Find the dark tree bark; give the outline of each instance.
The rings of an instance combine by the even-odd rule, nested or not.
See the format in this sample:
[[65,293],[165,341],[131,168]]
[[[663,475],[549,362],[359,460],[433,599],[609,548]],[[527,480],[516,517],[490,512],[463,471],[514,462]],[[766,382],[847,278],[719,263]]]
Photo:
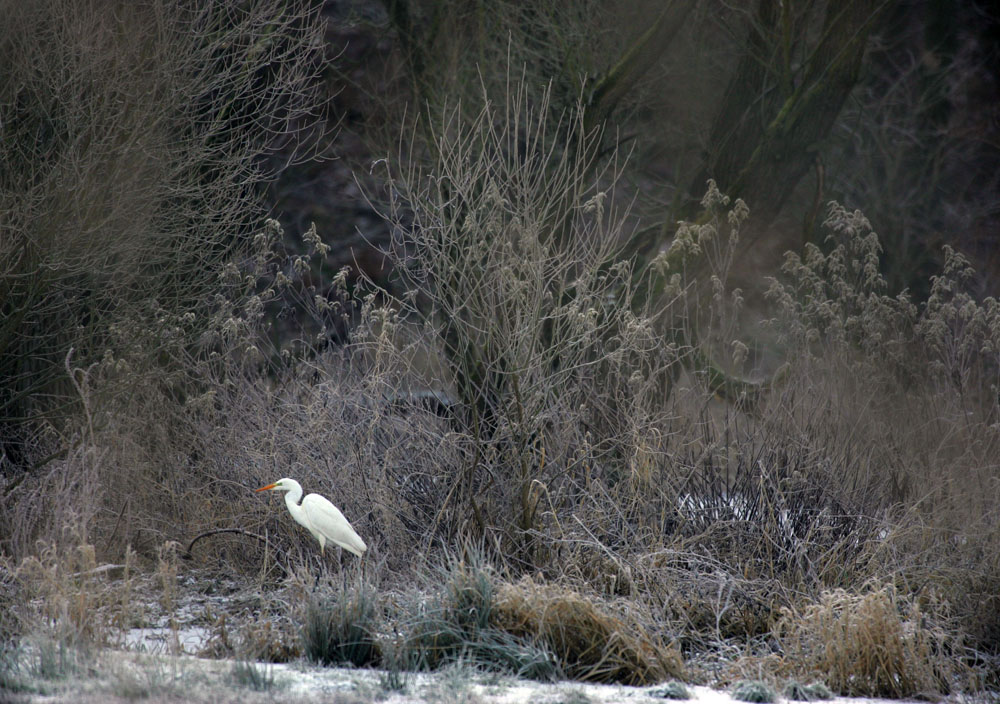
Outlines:
[[[815,162],[816,155],[857,81],[869,36],[885,3],[880,0],[849,0],[827,3],[821,32],[813,47],[804,47],[805,17],[790,17],[790,4],[774,0],[761,0],[753,17],[750,34],[709,135],[711,150],[704,167],[688,188],[694,205],[708,178],[714,178],[723,192],[744,199],[751,207],[754,229],[758,231],[776,217],[799,181]],[[804,56],[803,67],[793,73],[791,57],[797,54]]]

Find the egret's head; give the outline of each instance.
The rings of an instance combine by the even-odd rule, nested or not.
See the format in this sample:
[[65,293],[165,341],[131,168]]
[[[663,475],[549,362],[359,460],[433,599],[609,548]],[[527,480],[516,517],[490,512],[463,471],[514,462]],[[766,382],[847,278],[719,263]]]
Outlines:
[[276,482],[262,487],[254,491],[256,492],[260,492],[268,490],[279,491],[289,491],[293,488],[291,479],[283,478]]

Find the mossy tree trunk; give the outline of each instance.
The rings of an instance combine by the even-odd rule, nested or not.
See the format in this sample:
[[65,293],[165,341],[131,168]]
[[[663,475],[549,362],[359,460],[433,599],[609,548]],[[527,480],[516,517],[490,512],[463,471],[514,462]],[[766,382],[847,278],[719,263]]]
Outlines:
[[881,0],[849,0],[826,3],[825,12],[817,37],[810,42],[810,17],[821,5],[815,2],[799,3],[762,0],[755,10],[748,37],[708,136],[709,153],[700,171],[689,185],[690,203],[686,216],[696,217],[694,210],[709,177],[715,179],[722,192],[749,202],[756,231],[773,221],[805,173],[810,169],[844,104],[858,80],[868,38],[886,3]]

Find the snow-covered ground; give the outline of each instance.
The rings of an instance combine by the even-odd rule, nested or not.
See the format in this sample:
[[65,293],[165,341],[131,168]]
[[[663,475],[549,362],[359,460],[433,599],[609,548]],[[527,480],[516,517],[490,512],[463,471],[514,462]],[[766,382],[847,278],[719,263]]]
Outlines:
[[[40,643],[28,644],[19,653],[25,664],[16,669],[16,677],[5,681],[0,671],[0,704],[11,702],[95,703],[137,701],[254,704],[261,702],[329,702],[345,704],[432,702],[442,704],[521,704],[598,704],[608,702],[644,703],[669,701],[661,692],[664,686],[634,687],[573,682],[541,683],[477,670],[459,664],[435,673],[391,673],[381,670],[319,667],[301,660],[287,664],[251,663],[236,660],[198,657],[211,651],[220,638],[220,628],[236,628],[241,621],[268,618],[261,613],[262,594],[238,582],[192,573],[177,579],[178,591],[167,610],[159,600],[156,577],[137,580],[132,589],[133,626],[113,640],[119,647],[86,653],[80,658],[70,652],[68,664],[49,662],[47,675],[42,660],[65,657],[57,650],[42,657]],[[729,693],[698,686],[686,687],[696,704],[728,704],[734,700]],[[833,704],[879,704],[888,700],[833,698]],[[979,701],[1000,702],[1000,698],[983,697]]]
[[[635,704],[670,701],[659,693],[663,686],[635,687],[568,682],[542,683],[481,672],[458,665],[436,673],[401,673],[395,678],[385,671],[311,666],[303,663],[283,664],[241,663],[231,660],[211,660],[185,656],[105,650],[95,661],[96,667],[87,674],[39,684],[37,691],[6,695],[14,702],[49,702],[57,704],[136,701],[169,702],[237,702],[247,704],[262,702],[362,704],[370,702],[389,704],[431,703],[444,704],[596,704],[620,702]],[[730,704],[735,701],[728,693],[699,686],[687,686],[693,704]],[[838,697],[828,701],[834,704],[900,704],[900,700],[863,699]],[[0,688],[0,701],[6,702],[4,691]],[[253,676],[246,675],[246,667],[252,668]]]
[[[297,703],[318,702],[341,704],[408,704],[412,703],[457,704],[595,704],[621,702],[637,704],[671,701],[662,692],[664,685],[639,687],[571,682],[543,683],[478,670],[459,664],[434,673],[412,672],[391,673],[383,670],[316,666],[301,660],[287,664],[279,664],[196,657],[212,638],[211,630],[199,625],[176,626],[159,625],[130,629],[124,640],[125,650],[110,649],[88,654],[83,664],[69,668],[72,674],[55,678],[22,677],[19,691],[5,691],[0,680],[0,704],[11,702],[50,702],[54,704],[83,704],[132,701],[254,704],[258,702]],[[736,700],[727,692],[706,687],[686,685],[691,704],[732,704]],[[892,700],[836,697],[827,701],[833,704],[903,704],[903,700]],[[978,702],[999,702],[1000,698],[981,697]],[[28,651],[24,657],[37,660],[39,654]],[[973,700],[954,697],[950,701],[967,703]],[[776,704],[791,704],[780,697]]]

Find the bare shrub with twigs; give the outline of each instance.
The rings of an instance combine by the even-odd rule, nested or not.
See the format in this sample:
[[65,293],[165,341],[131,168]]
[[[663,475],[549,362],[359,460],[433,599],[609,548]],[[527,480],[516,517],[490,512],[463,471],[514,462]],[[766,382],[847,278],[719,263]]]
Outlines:
[[[30,466],[21,447],[36,433],[75,414],[75,397],[62,369],[67,350],[75,347],[77,363],[87,368],[107,354],[129,357],[134,369],[169,368],[176,384],[184,374],[164,359],[175,336],[196,343],[212,310],[217,269],[223,262],[246,251],[246,238],[262,214],[259,187],[270,176],[263,157],[275,147],[304,135],[315,100],[311,92],[317,49],[317,11],[297,2],[124,2],[120,0],[47,0],[27,4],[9,0],[1,4],[0,55],[5,69],[0,80],[0,139],[5,147],[0,177],[0,397],[3,449],[19,466]],[[101,391],[125,394],[135,390],[120,378],[118,387]]]
[[583,131],[580,111],[566,113],[552,134],[548,93],[536,94],[516,82],[499,107],[484,96],[482,112],[470,125],[459,120],[460,111],[446,111],[434,126],[435,175],[404,159],[399,175],[390,165],[394,194],[386,213],[400,234],[394,254],[407,291],[399,302],[398,318],[435,336],[433,344],[445,366],[439,382],[456,398],[454,413],[465,447],[441,517],[455,526],[469,521],[476,535],[495,541],[504,554],[527,565],[544,563],[536,533],[549,531],[562,506],[568,511],[592,501],[591,481],[644,482],[648,458],[663,450],[671,409],[660,404],[671,386],[679,348],[655,332],[656,311],[635,303],[630,264],[616,257],[627,221],[615,194],[616,165],[595,169],[591,135]]

